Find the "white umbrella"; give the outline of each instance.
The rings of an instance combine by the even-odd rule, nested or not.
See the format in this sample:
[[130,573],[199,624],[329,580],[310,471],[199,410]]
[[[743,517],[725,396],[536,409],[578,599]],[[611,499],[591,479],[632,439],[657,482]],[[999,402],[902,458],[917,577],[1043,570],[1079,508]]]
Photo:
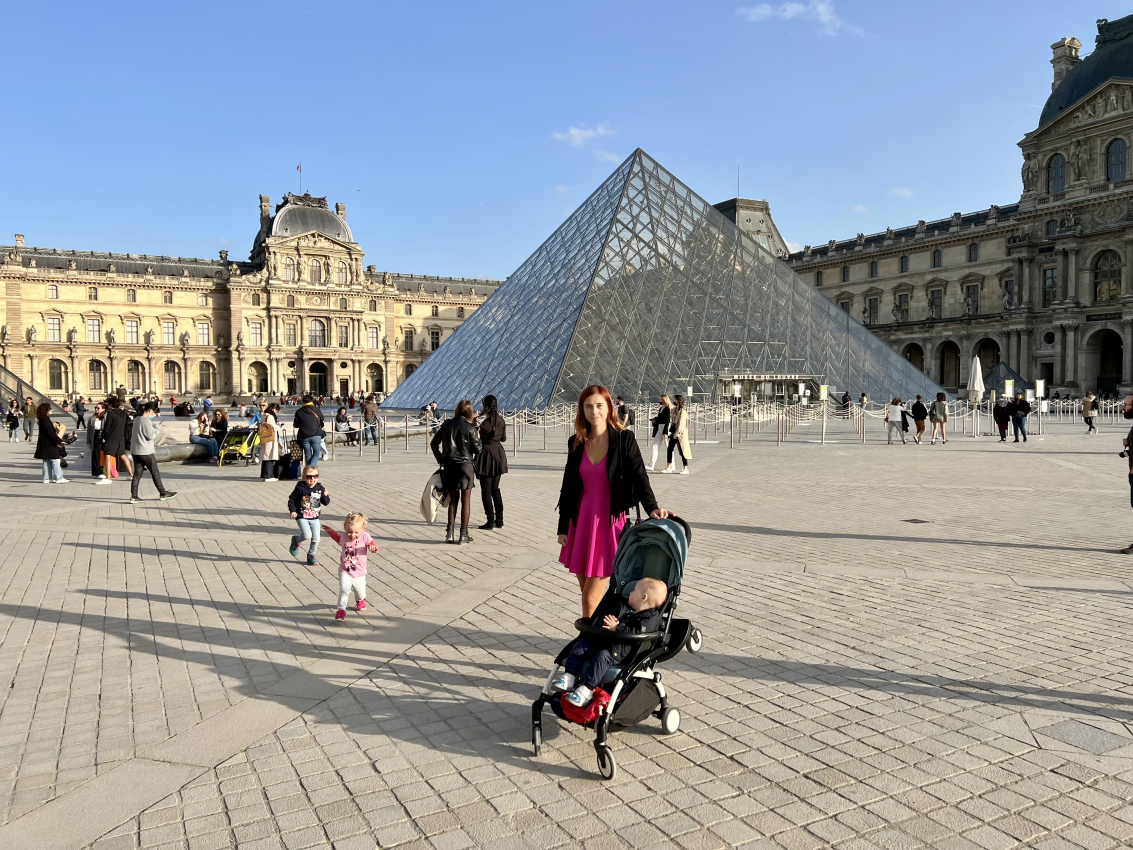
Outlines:
[[979,357],[975,355],[971,368],[971,374],[968,384],[969,398],[973,403],[977,403],[981,400],[986,388],[984,382],[982,364]]

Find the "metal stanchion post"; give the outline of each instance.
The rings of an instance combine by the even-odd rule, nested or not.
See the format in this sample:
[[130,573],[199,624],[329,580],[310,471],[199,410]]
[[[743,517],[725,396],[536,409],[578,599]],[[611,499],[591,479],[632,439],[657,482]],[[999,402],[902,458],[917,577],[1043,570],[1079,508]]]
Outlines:
[[404,431],[405,445],[405,451],[408,452],[409,450],[409,416],[407,413],[405,416],[405,427]]
[[827,418],[827,403],[823,400],[822,419],[821,444],[825,445],[825,441]]

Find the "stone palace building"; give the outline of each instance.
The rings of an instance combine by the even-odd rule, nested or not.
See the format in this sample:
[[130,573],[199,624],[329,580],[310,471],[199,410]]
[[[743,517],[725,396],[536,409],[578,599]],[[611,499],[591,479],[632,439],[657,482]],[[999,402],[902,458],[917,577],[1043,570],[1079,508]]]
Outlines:
[[1133,176],[1129,166],[1133,132],[1133,15],[1116,21],[1099,21],[1095,51],[1081,59],[1079,40],[1066,37],[1052,45],[1053,86],[1036,128],[1022,139],[1022,194],[1017,202],[910,226],[804,249],[789,256],[789,265],[942,385],[954,391],[967,386],[974,355],[979,357],[985,370],[1003,360],[1026,380],[1046,379],[1048,391],[1081,395],[1087,390],[1108,393],[1133,391]]
[[0,250],[0,296],[3,307],[0,347],[2,365],[53,399],[101,395],[123,385],[129,394],[151,392],[166,396],[245,397],[254,392],[340,395],[390,390],[417,368],[499,285],[494,281],[393,274],[362,265],[364,254],[346,222],[345,204],[329,209],[325,198],[290,194],[272,212],[269,196],[260,195],[259,227],[248,262],[230,261],[225,250],[214,260],[25,247],[22,234]]

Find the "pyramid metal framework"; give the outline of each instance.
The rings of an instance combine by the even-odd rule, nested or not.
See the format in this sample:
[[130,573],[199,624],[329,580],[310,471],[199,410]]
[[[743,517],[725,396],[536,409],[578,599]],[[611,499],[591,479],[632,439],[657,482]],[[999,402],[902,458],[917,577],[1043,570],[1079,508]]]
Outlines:
[[453,409],[459,399],[495,394],[504,409],[541,409],[550,404],[575,403],[582,388],[600,382],[630,401],[651,401],[663,393],[714,394],[720,374],[809,375],[856,396],[863,392],[877,400],[921,394],[931,397],[942,390],[915,367],[758,244],[638,148],[391,396],[382,407],[414,410],[435,399],[442,409]]

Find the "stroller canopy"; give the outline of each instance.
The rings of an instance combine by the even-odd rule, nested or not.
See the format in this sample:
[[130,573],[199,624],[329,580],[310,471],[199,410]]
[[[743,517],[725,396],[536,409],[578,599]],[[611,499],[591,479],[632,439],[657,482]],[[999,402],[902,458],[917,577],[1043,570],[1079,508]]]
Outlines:
[[620,597],[631,591],[630,585],[645,577],[655,578],[665,582],[666,586],[671,589],[680,586],[689,545],[689,531],[683,522],[673,519],[649,519],[636,525],[627,526],[620,540],[613,566],[612,587]]

